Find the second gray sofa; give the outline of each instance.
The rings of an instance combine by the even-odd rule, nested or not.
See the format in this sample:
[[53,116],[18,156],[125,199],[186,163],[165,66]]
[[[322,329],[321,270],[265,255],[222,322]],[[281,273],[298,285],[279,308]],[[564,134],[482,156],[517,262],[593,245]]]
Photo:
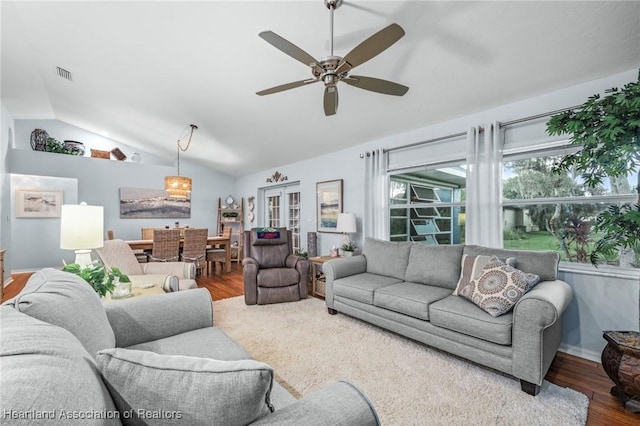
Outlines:
[[[344,313],[474,362],[508,374],[520,379],[522,390],[533,395],[537,394],[561,341],[561,316],[572,299],[572,290],[568,284],[557,279],[558,253],[552,252],[496,249],[467,245],[428,246],[420,243],[383,241],[368,238],[364,242],[362,255],[331,260],[322,266],[326,275],[326,304],[330,314]],[[464,254],[472,256],[496,256],[514,263],[520,271],[539,275],[540,281],[518,301],[509,313],[494,317],[464,297],[453,294],[461,275],[462,258]]]

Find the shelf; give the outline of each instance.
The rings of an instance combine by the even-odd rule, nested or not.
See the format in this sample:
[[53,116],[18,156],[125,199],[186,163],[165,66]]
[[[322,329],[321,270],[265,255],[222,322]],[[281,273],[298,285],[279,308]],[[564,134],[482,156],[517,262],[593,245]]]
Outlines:
[[[236,262],[239,263],[242,259],[242,245],[243,239],[242,237],[244,229],[244,198],[241,199],[238,208],[222,208],[222,200],[220,197],[218,203],[217,227],[218,233],[222,233],[222,228],[226,226],[231,227],[232,230],[231,235],[231,244],[232,262]],[[238,213],[238,217],[224,217],[222,213],[229,212]]]

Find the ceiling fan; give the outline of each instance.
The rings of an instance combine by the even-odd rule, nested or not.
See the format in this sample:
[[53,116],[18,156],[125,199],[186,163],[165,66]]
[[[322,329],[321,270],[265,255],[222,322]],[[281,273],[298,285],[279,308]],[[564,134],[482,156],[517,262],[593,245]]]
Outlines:
[[334,10],[342,6],[343,0],[324,0],[324,4],[330,11],[330,55],[317,60],[306,52],[292,43],[271,31],[260,32],[259,36],[272,45],[286,54],[311,68],[313,78],[288,83],[260,91],[255,94],[262,96],[287,90],[318,82],[323,82],[325,86],[323,103],[325,115],[329,116],[336,114],[338,105],[338,96],[337,83],[341,81],[355,87],[379,93],[398,96],[403,96],[409,88],[400,84],[377,78],[354,75],[349,75],[350,70],[378,55],[399,40],[406,33],[399,25],[394,23],[374,34],[358,45],[343,57],[333,55],[333,24]]

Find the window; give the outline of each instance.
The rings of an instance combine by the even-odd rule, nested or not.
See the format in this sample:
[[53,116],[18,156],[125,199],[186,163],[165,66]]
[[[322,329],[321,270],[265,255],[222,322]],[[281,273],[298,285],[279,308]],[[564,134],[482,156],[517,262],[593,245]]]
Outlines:
[[466,165],[455,165],[448,167],[443,167],[393,175],[390,179],[390,241],[412,241],[428,244],[457,244],[464,241],[464,189],[466,177]]
[[[592,231],[597,215],[610,205],[636,202],[636,197],[634,188],[637,184],[637,174],[617,179],[606,179],[603,186],[593,189],[586,187],[580,176],[572,173],[556,174],[551,172],[552,165],[565,153],[556,149],[540,153],[522,153],[504,158],[502,175],[504,224],[503,233],[503,243],[505,248],[541,250],[554,250],[560,252],[561,260],[588,263],[590,249],[599,237]],[[619,263],[618,255],[605,261],[614,265]]]

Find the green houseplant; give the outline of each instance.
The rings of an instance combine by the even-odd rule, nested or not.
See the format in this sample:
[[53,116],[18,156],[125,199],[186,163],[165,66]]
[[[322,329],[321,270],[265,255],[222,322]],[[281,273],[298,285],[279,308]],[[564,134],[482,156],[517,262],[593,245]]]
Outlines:
[[118,268],[114,267],[110,269],[105,268],[101,263],[96,263],[86,266],[82,266],[76,263],[65,264],[62,270],[77,275],[89,283],[93,288],[101,297],[105,297],[107,293],[112,293],[114,290],[117,282],[129,283],[130,281],[129,277],[120,271]]
[[349,241],[342,244],[341,248],[345,256],[353,256],[354,253],[357,248],[357,246],[354,242],[350,241]]
[[[563,156],[553,167],[555,173],[565,173],[570,170],[581,173],[586,186],[590,188],[601,186],[606,178],[623,178],[637,171],[640,165],[640,71],[638,81],[625,84],[622,89],[614,88],[605,91],[605,96],[595,94],[577,108],[553,115],[547,123],[547,134],[552,135],[570,134],[570,144],[581,147],[577,152]],[[590,262],[595,265],[604,257],[610,257],[620,250],[632,250],[640,245],[640,175],[637,190],[639,197],[635,204],[612,205],[598,215],[592,231],[601,235],[589,255]]]

